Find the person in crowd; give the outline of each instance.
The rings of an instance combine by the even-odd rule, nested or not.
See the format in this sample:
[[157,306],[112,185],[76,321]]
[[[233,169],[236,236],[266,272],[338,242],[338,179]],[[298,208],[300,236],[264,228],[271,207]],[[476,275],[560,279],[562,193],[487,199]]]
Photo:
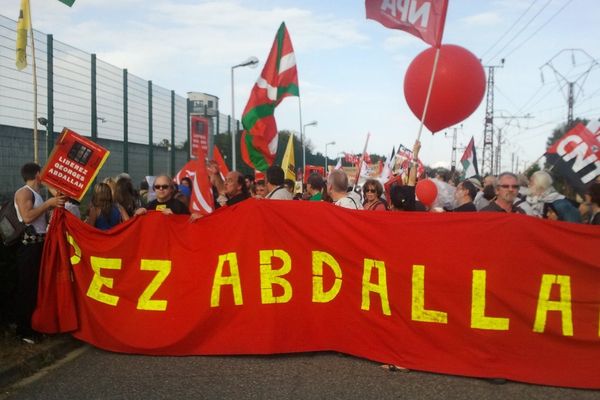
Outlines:
[[497,181],[495,175],[489,174],[484,177],[483,182],[483,189],[479,192],[477,194],[474,200],[474,203],[478,211],[489,205],[491,201],[493,201],[496,195],[496,183]]
[[421,142],[417,140],[413,147],[413,161],[409,164],[408,178],[406,185],[394,184],[390,187],[390,209],[397,211],[427,211],[426,207],[420,202],[416,201],[415,189],[417,180],[418,158],[421,146]]
[[251,197],[243,175],[237,171],[232,171],[227,174],[224,182],[225,184],[225,194],[227,198],[226,205],[231,206],[247,199]]
[[266,171],[266,186],[268,193],[265,197],[266,199],[279,200],[292,200],[293,196],[289,191],[285,189],[284,184],[284,172],[281,166],[273,165],[268,167]]
[[257,180],[255,183],[255,198],[265,198],[267,191],[266,187],[265,182],[264,180]]
[[347,189],[348,187],[348,179],[346,173],[341,170],[333,170],[329,175],[327,179],[327,191],[336,206],[352,209],[362,210],[363,207],[360,201],[356,201],[355,199],[348,195]]
[[191,190],[192,186],[193,186],[192,181],[189,177],[185,176],[186,177],[181,178],[180,185],[185,186]]
[[283,184],[285,189],[292,195],[292,198],[294,195],[295,187],[295,183],[293,180],[289,179],[285,179]]
[[134,188],[131,179],[123,176],[116,181],[114,192],[114,201],[122,207],[126,212],[129,217],[132,217],[137,209],[141,207],[141,201],[138,194]]
[[455,193],[455,198],[457,206],[451,211],[460,212],[473,212],[477,211],[473,201],[478,192],[477,188],[475,186],[471,181],[467,179],[458,184]]
[[113,195],[114,196],[116,185],[116,179],[112,177],[105,177],[102,182],[108,185],[109,185],[110,188]]
[[516,175],[510,172],[504,172],[498,176],[497,183],[495,190],[496,196],[495,200],[479,211],[485,212],[496,212],[517,213],[524,214],[523,210],[514,204],[520,186],[518,183],[518,179]]
[[383,192],[383,186],[378,180],[374,179],[368,179],[364,184],[362,188],[364,200],[363,207],[365,210],[369,210],[386,211],[387,207],[386,203],[382,200]]
[[14,198],[14,205],[19,220],[27,225],[27,229],[21,242],[16,249],[16,258],[17,278],[15,298],[16,310],[16,333],[25,343],[34,344],[40,336],[31,328],[31,317],[36,306],[39,272],[45,236],[47,229],[47,223],[46,212],[53,208],[63,207],[67,199],[64,195],[60,194],[45,201],[39,193],[42,185],[40,177],[41,167],[35,163],[27,163],[22,166],[21,173],[25,185],[16,191]]
[[437,209],[451,209],[453,205],[454,196],[456,189],[450,182],[452,175],[450,171],[444,168],[440,168],[436,170],[433,181],[437,187],[438,193],[437,197],[433,204],[432,203],[432,208]]
[[600,225],[600,183],[597,178],[596,181],[591,184],[588,189],[587,194],[589,196],[590,210],[590,215],[588,223],[594,225]]
[[535,171],[529,179],[529,192],[524,201],[522,208],[530,215],[538,217],[542,217],[544,213],[544,206],[547,204],[552,204],[552,209],[556,211],[559,220],[571,222],[581,222],[581,216],[577,208],[563,195],[557,192],[552,185],[553,180],[550,174],[545,171]]
[[246,186],[249,190],[254,186],[255,182],[255,178],[253,175],[247,174],[248,175],[244,175],[244,181],[245,179]]
[[161,211],[164,215],[177,214],[189,214],[188,208],[181,202],[173,197],[175,192],[174,184],[171,178],[167,175],[163,174],[156,177],[155,179],[153,188],[156,193],[156,199],[148,203],[146,207],[137,209],[134,215],[143,215],[149,210]]
[[114,201],[111,190],[108,184],[102,183],[98,183],[94,186],[91,201],[91,205],[88,211],[88,216],[86,223],[98,229],[107,230],[129,219],[129,216],[126,210],[118,203]]
[[313,173],[308,177],[306,187],[306,191],[309,196],[308,201],[323,201],[323,197],[325,188],[325,182],[322,176],[316,173]]
[[183,204],[185,205],[185,207],[189,208],[191,193],[190,188],[184,185],[180,184],[181,185],[175,185],[175,191],[173,195],[174,198],[179,201]]
[[140,183],[140,192],[139,190],[140,203],[141,207],[145,207],[148,203],[149,201],[148,197],[149,189],[149,185],[145,178]]

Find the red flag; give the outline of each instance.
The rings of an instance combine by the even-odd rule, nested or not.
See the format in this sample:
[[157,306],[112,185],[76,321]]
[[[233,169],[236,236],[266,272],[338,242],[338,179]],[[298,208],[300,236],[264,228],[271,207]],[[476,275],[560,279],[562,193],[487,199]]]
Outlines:
[[448,0],[365,0],[366,14],[367,19],[376,20],[388,28],[403,30],[421,39],[427,43],[435,47],[440,47],[442,39],[448,3]]
[[208,215],[214,211],[214,198],[206,167],[204,151],[200,147],[199,152],[199,158],[195,160],[189,160],[177,174],[174,179],[179,184],[184,177],[189,177],[192,181],[191,195],[189,208],[191,213],[199,213],[203,215]]
[[228,167],[224,160],[224,159],[218,147],[215,146],[213,150],[213,158],[214,160],[217,164],[222,178],[225,179],[225,178],[229,172],[230,172]]

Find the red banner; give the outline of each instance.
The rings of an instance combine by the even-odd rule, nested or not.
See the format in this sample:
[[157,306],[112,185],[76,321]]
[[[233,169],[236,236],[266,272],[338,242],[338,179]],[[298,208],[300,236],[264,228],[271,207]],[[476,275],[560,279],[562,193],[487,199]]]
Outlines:
[[498,377],[541,384],[599,389],[600,331],[600,231],[599,227],[541,220],[526,216],[495,213],[378,213],[343,209],[330,204],[295,201],[248,200],[191,223],[185,217],[151,212],[106,231],[97,230],[58,209],[46,240],[34,326],[43,332],[72,331],[75,337],[110,351],[159,355],[262,354],[333,350],[413,369],[479,377]]
[[448,0],[365,0],[366,15],[367,19],[375,20],[389,28],[403,30],[421,39],[432,46],[439,47],[442,39],[448,4]]
[[110,154],[108,150],[88,139],[67,128],[64,128],[48,160],[41,173],[41,180],[56,189],[70,197],[79,201],[83,198],[87,190]]

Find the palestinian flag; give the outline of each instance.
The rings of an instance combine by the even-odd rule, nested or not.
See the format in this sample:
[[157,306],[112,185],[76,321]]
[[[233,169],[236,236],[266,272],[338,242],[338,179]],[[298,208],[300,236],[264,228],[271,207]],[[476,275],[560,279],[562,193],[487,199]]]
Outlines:
[[466,179],[475,176],[480,175],[478,170],[476,153],[474,143],[474,138],[472,137],[462,156],[460,161],[463,167],[464,177]]
[[299,96],[298,79],[294,52],[289,34],[283,22],[278,31],[273,45],[260,77],[254,86],[242,117],[242,124],[244,129],[241,140],[241,150],[244,161],[250,166],[257,170],[264,171],[273,163],[276,154],[278,142],[277,128],[274,113],[275,108],[286,96]]

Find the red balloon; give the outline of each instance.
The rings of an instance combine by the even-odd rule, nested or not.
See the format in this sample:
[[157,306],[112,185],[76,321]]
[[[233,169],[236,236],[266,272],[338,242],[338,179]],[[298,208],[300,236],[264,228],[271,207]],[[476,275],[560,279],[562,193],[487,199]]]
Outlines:
[[417,182],[415,190],[416,195],[419,201],[428,207],[432,205],[436,199],[438,194],[438,189],[434,182],[430,179],[424,179]]
[[[483,67],[479,59],[468,50],[459,46],[446,44],[441,46],[434,82],[426,116],[424,123],[427,128],[434,133],[462,121],[474,112],[482,101],[486,85],[486,79]],[[406,73],[404,83],[404,92],[408,105],[417,118],[421,119],[424,107],[435,56],[436,48],[432,47],[420,53],[411,63]]]

